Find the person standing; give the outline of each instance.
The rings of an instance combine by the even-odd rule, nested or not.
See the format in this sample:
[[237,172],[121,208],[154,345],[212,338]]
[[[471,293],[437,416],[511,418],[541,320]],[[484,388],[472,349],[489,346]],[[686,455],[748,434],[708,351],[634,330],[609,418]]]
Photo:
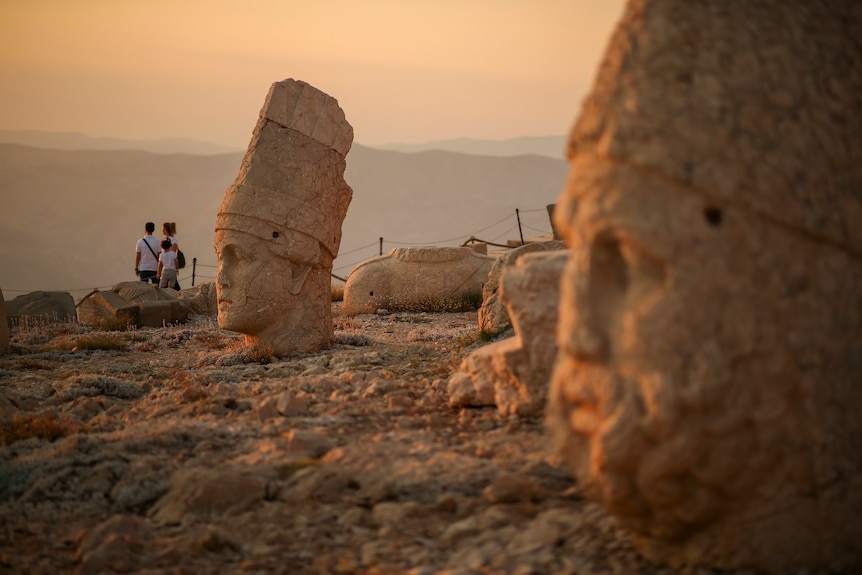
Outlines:
[[178,291],[179,287],[177,280],[179,270],[176,252],[172,250],[172,245],[170,239],[166,239],[161,242],[162,251],[159,256],[157,279],[159,279],[159,288],[171,287]]
[[145,227],[146,235],[137,241],[136,247],[135,264],[134,270],[140,281],[148,284],[151,280],[153,284],[157,284],[158,258],[159,241],[152,235],[155,228],[154,222],[146,222]]
[[[167,240],[171,241],[171,249],[175,254],[179,254],[178,241],[176,237],[176,222],[165,222],[163,225],[162,232]],[[178,282],[178,276],[174,281],[173,288],[178,291],[180,290],[180,286]]]

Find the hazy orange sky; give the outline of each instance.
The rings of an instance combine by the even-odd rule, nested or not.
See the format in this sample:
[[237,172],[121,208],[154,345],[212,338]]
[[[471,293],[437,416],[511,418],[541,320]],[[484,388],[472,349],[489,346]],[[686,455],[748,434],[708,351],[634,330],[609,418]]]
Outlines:
[[360,144],[416,143],[461,137],[495,139],[567,133],[576,117],[613,28],[623,11],[622,0],[171,0],[0,0],[0,129],[82,132],[92,136],[134,139],[189,138],[245,148],[270,83],[290,77],[306,81],[339,100]]

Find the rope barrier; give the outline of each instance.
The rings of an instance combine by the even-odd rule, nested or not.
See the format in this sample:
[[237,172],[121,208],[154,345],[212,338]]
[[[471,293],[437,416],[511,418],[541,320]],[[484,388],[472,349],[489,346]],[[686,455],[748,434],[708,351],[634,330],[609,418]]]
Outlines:
[[[509,214],[495,222],[473,232],[469,236],[460,246],[463,247],[470,243],[480,242],[497,247],[510,248],[511,246],[494,242],[500,238],[508,234],[517,228],[524,227],[549,236],[551,232],[522,224],[517,214],[547,212],[546,208],[540,209],[518,210],[513,214]],[[457,241],[468,235],[463,234],[458,236],[447,239],[428,242],[403,242],[382,239],[382,237],[378,240],[339,254],[339,257],[356,253],[374,246],[386,244],[400,246],[430,246],[444,244]],[[197,258],[193,258],[193,270],[190,274],[177,278],[181,285],[192,280],[196,281],[200,279],[213,280],[215,276],[202,275],[197,272],[201,268],[217,269],[219,264],[205,264],[197,262]],[[486,231],[514,217],[518,220],[518,224],[510,227],[490,241],[477,239],[476,234]],[[90,293],[109,290],[114,286],[105,286],[49,291],[80,292],[86,292]],[[3,293],[19,293],[24,294],[42,290],[27,290],[2,288]],[[341,265],[333,269],[333,272],[355,266],[369,258],[364,258],[353,263]],[[332,273],[333,278],[346,282],[344,278]]]

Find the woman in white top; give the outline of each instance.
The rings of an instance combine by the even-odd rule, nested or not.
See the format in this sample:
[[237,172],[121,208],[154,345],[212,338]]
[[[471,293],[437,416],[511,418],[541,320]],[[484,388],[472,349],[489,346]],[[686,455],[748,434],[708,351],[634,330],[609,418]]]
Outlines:
[[[166,239],[170,240],[172,245],[171,250],[176,253],[179,253],[178,242],[176,235],[176,222],[165,222],[163,225],[162,232]],[[177,279],[172,287],[176,290],[181,290]]]

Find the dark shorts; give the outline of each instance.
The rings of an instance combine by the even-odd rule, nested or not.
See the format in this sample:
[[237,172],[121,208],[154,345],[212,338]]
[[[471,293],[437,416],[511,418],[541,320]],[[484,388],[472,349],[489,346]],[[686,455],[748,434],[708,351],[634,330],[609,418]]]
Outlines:
[[139,270],[139,278],[141,282],[147,283],[151,281],[154,285],[158,283],[158,281],[156,278],[157,272],[148,270]]

